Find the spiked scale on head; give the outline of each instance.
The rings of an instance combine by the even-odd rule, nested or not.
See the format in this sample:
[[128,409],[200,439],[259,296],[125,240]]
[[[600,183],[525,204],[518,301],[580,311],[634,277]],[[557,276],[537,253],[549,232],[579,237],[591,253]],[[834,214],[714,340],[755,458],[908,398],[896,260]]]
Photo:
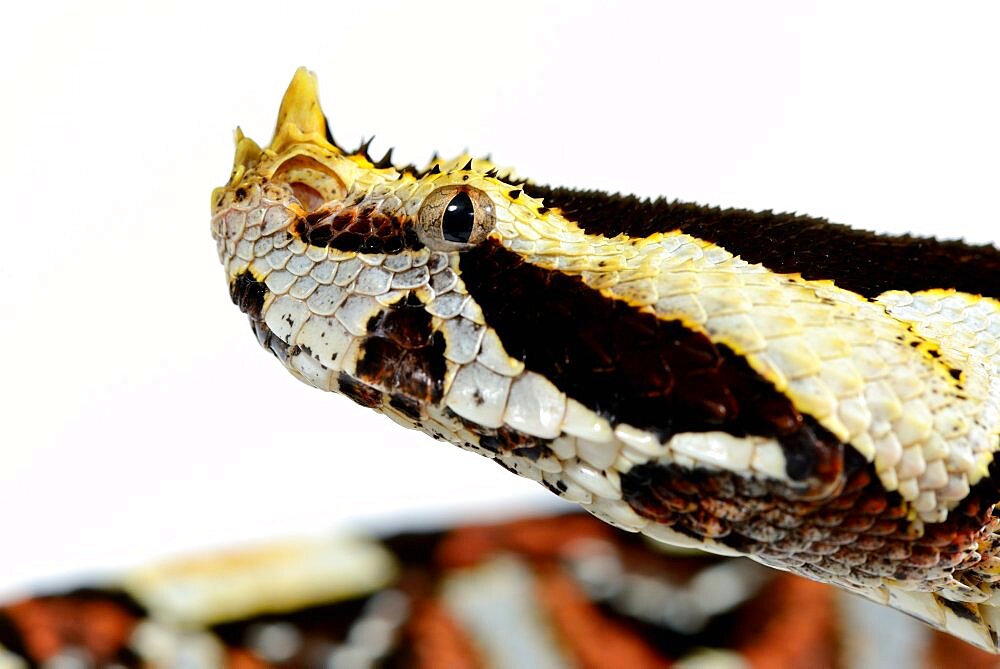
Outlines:
[[353,153],[336,146],[318,103],[315,76],[299,69],[284,97],[272,143],[263,150],[239,131],[231,180],[213,193],[212,230],[234,302],[248,315],[256,336],[297,378],[320,389],[337,391],[406,425],[485,456],[614,524],[666,542],[737,555],[834,584],[911,613],[985,648],[995,649],[999,621],[992,584],[1000,579],[992,507],[999,497],[991,467],[1000,431],[1000,255],[995,248],[879,236],[805,217],[720,209],[524,184],[486,160],[463,155],[418,169],[392,167],[391,154],[373,163],[364,144]]

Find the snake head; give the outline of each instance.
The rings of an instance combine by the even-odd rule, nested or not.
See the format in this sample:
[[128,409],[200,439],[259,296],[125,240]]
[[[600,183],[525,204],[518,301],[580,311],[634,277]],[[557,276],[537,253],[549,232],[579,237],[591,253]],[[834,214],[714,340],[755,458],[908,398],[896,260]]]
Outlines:
[[[237,130],[236,158],[229,182],[213,193],[212,229],[234,302],[247,314],[257,338],[297,378],[322,390],[337,391],[406,425],[485,456],[625,525],[647,523],[622,501],[621,474],[659,459],[671,437],[690,452],[709,446],[719,451],[713,462],[743,474],[756,458],[760,475],[784,479],[801,496],[824,498],[844,487],[844,449],[836,438],[809,421],[735,350],[740,340],[718,340],[667,295],[691,286],[693,260],[705,257],[710,245],[678,233],[630,237],[624,234],[591,234],[532,194],[539,189],[498,170],[491,162],[464,155],[420,169],[371,160],[365,148],[347,152],[334,142],[318,102],[315,77],[299,69],[285,93],[272,142],[263,150]],[[733,259],[715,248],[715,263]],[[727,293],[719,294],[720,309],[729,309]],[[625,459],[626,445],[634,449],[632,460]],[[796,448],[797,461],[784,456]]]
[[[300,68],[285,93],[271,144],[263,149],[237,129],[235,159],[229,182],[212,193],[212,231],[234,301],[248,316],[261,344],[275,354],[297,378],[321,389],[342,392],[358,402],[392,415],[397,421],[465,446],[480,448],[478,430],[502,427],[511,380],[524,372],[524,363],[508,356],[460,279],[460,257],[475,247],[500,244],[501,230],[516,238],[511,207],[518,206],[527,217],[536,215],[542,204],[526,196],[488,161],[464,155],[448,161],[435,159],[423,169],[393,166],[387,158],[373,162],[365,145],[350,153],[334,143],[318,101],[315,76]],[[548,413],[547,423],[557,423],[565,412],[566,397],[553,388],[550,394],[562,407]],[[481,379],[492,380],[492,391],[479,387]],[[551,424],[543,430],[555,436],[559,425]],[[485,365],[471,365],[479,356]]]
[[[230,181],[212,194],[212,230],[234,302],[245,312],[259,341],[301,382],[344,395],[403,424],[485,456],[616,525],[671,543],[753,559],[839,585],[930,620],[985,647],[994,648],[995,627],[976,606],[992,596],[997,569],[994,461],[1000,401],[994,371],[995,336],[969,349],[970,334],[954,324],[1000,322],[1000,303],[938,286],[963,272],[941,258],[978,258],[982,267],[1000,268],[998,251],[910,238],[886,239],[805,217],[718,209],[689,204],[537,186],[466,155],[417,169],[370,159],[366,145],[349,152],[334,143],[319,105],[314,76],[299,69],[285,94],[272,143],[263,149],[240,133]],[[915,292],[891,291],[859,267],[883,265]],[[869,265],[840,260],[870,253]],[[947,596],[925,592],[931,582]]]

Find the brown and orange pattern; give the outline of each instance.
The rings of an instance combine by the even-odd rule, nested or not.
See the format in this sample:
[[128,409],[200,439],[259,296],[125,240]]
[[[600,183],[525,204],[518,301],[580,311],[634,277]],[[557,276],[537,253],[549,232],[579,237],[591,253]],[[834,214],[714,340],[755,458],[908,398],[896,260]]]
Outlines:
[[[708,648],[754,667],[839,666],[838,633],[831,589],[792,576],[777,574],[743,561],[737,563],[697,554],[672,555],[649,549],[641,539],[583,515],[568,515],[389,537],[382,542],[400,564],[397,578],[383,587],[301,608],[227,619],[206,625],[194,619],[164,619],[153,602],[143,602],[119,589],[85,589],[36,597],[0,606],[0,647],[38,666],[72,660],[83,666],[164,667],[183,661],[232,669],[355,666],[477,668],[505,665],[491,654],[492,643],[519,644],[504,625],[503,604],[488,587],[474,595],[491,611],[495,625],[485,632],[454,597],[454,582],[508,560],[520,565],[514,580],[522,580],[530,599],[525,601],[547,628],[546,647],[533,652],[552,652],[566,665],[597,669],[621,666],[669,667]],[[636,605],[634,585],[660,587],[682,598],[700,574],[729,564],[749,568],[729,573],[744,576],[746,595],[712,615],[694,619],[679,610],[658,619]],[[225,557],[228,571],[241,568],[237,555]],[[614,565],[610,580],[593,576]],[[491,586],[503,588],[511,584],[491,580]],[[187,560],[187,567],[197,569],[198,561]]]

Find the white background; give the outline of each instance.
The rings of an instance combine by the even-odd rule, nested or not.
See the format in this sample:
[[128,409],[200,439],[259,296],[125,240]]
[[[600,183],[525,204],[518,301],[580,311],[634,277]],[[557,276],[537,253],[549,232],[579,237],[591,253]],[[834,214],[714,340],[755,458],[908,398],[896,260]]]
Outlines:
[[296,66],[306,64],[320,77],[321,98],[337,139],[348,147],[376,132],[373,155],[395,145],[397,161],[424,163],[433,151],[487,153],[538,181],[667,196],[713,204],[805,212],[872,229],[997,242],[1000,177],[1000,14],[996,3],[842,2],[565,3],[326,2],[169,6],[165,3],[18,3],[6,11],[0,49],[0,182],[2,189],[0,257],[0,592],[70,574],[108,570],[187,550],[352,525],[381,528],[435,514],[517,513],[552,497],[490,463],[402,429],[378,415],[299,384],[257,346],[244,317],[230,302],[208,229],[209,192],[229,176],[234,125],[266,144],[281,95]]

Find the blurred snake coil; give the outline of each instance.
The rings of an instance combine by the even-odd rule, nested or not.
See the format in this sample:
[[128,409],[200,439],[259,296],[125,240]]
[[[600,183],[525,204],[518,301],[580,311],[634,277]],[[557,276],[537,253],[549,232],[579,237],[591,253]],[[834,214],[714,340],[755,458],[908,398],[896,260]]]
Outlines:
[[739,556],[836,586],[899,609],[982,648],[997,652],[1000,618],[1000,521],[992,510],[1000,497],[1000,470],[994,459],[1000,436],[1000,252],[994,247],[916,237],[880,235],[806,216],[708,207],[689,203],[538,185],[480,158],[434,159],[423,169],[370,158],[367,143],[352,152],[336,144],[318,102],[315,76],[300,68],[284,95],[273,140],[264,149],[237,130],[234,168],[227,184],[213,192],[211,228],[233,301],[248,317],[258,340],[299,380],[385,414],[398,423],[486,457],[616,526],[676,545]]

